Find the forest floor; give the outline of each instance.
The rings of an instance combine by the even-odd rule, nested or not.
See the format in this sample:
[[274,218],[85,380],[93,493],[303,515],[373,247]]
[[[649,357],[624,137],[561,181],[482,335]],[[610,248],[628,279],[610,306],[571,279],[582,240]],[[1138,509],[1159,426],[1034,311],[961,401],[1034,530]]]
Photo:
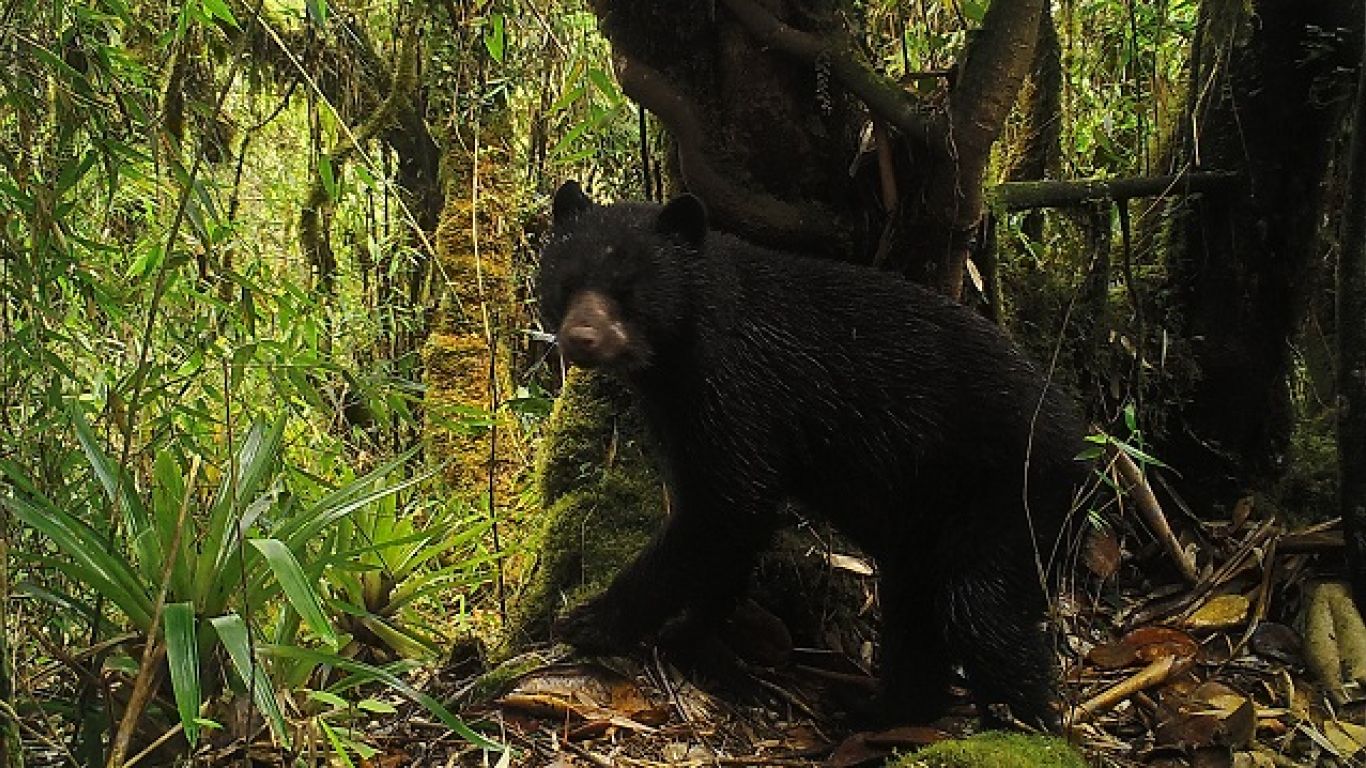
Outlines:
[[[1235,510],[1232,521],[1194,523],[1179,545],[1198,568],[1183,579],[1158,538],[1130,553],[1119,542],[1142,538],[1113,532],[1092,536],[1080,554],[1077,576],[1054,597],[1070,740],[1092,764],[1120,766],[1362,766],[1366,736],[1358,682],[1366,679],[1366,630],[1341,585],[1318,577],[1341,557],[1342,533],[1335,523],[1288,533],[1274,520],[1257,521],[1250,502]],[[467,706],[461,715],[516,751],[503,766],[879,766],[888,756],[973,732],[977,718],[965,695],[949,715],[934,723],[873,733],[853,731],[844,713],[870,700],[874,680],[857,660],[826,651],[792,648],[782,666],[763,666],[735,659],[723,682],[699,683],[658,659],[574,661],[560,648],[533,652],[502,666],[516,669],[483,704]],[[382,734],[394,750],[371,761],[375,765],[499,765],[501,757],[440,736],[440,729],[412,713]],[[483,685],[484,678],[449,673],[428,686],[441,696]]]

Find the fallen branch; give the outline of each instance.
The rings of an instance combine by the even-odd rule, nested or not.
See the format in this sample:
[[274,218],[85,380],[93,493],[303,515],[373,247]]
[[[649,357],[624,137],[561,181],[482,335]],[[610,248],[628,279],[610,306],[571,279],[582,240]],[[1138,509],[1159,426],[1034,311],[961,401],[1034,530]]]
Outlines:
[[1114,443],[1107,443],[1106,450],[1108,459],[1119,475],[1122,490],[1128,493],[1135,503],[1149,528],[1173,560],[1184,579],[1193,584],[1199,579],[1193,556],[1185,551],[1175,536],[1157,499],[1138,465]]
[[1134,198],[1197,194],[1227,190],[1240,178],[1237,173],[1222,171],[1205,171],[1173,175],[1057,181],[1053,180],[1008,182],[997,185],[989,190],[988,198],[994,207],[1005,210],[1021,210],[1078,206],[1091,202],[1108,200],[1122,201]]
[[1102,691],[1090,699],[1080,704],[1071,712],[1070,725],[1076,725],[1090,720],[1098,714],[1107,710],[1126,700],[1137,693],[1157,685],[1187,670],[1192,662],[1192,658],[1180,658],[1172,656],[1166,656],[1156,660],[1132,676]]

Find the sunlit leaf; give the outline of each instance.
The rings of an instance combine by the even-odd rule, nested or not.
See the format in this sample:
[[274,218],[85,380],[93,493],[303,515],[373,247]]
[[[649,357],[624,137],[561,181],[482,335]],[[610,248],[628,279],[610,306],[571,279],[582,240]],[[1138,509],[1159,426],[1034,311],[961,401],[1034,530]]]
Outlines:
[[499,63],[503,62],[506,39],[505,32],[505,16],[499,12],[489,16],[483,39],[485,47],[491,57]]
[[230,614],[209,619],[222,645],[227,652],[239,679],[251,693],[258,708],[265,713],[277,739],[288,748],[290,741],[285,721],[271,681],[252,657],[248,626],[238,614]]

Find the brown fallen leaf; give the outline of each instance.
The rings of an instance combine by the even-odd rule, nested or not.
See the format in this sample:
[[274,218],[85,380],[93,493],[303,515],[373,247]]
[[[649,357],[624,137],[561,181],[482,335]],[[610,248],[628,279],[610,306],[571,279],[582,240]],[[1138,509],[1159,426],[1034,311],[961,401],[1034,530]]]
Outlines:
[[865,735],[867,743],[872,746],[897,748],[910,747],[923,747],[941,741],[952,738],[951,734],[937,728],[929,726],[899,726],[876,732],[870,732]]
[[1118,570],[1121,562],[1122,552],[1118,535],[1114,529],[1108,527],[1100,530],[1093,530],[1087,537],[1083,558],[1087,568],[1101,580],[1110,579]]
[[1187,696],[1177,700],[1170,714],[1157,727],[1154,734],[1158,744],[1186,749],[1214,747],[1248,748],[1252,743],[1256,725],[1256,708],[1248,697],[1222,683],[1211,681],[1198,686]]
[[840,744],[826,761],[826,767],[831,768],[851,768],[885,758],[892,753],[891,747],[879,747],[868,743],[868,734],[860,732],[852,734],[844,740]]

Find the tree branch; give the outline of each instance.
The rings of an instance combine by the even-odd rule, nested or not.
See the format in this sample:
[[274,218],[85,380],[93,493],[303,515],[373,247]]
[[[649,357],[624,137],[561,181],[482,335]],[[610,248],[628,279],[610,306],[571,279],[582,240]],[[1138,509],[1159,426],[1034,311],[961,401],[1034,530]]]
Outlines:
[[993,2],[985,15],[981,29],[972,38],[963,56],[957,87],[951,92],[949,112],[955,143],[962,154],[985,154],[996,140],[1014,104],[1031,62],[1039,28],[1039,17],[1043,7],[1043,0],[1011,0],[1007,2]]
[[681,173],[686,187],[703,198],[729,228],[742,230],[761,241],[777,245],[789,244],[808,250],[813,243],[828,243],[835,247],[847,246],[851,237],[832,214],[815,205],[798,205],[742,186],[718,171],[705,149],[705,133],[692,101],[655,69],[637,60],[619,54],[615,59],[616,70],[623,92],[656,114],[668,126],[677,142]]
[[828,62],[834,76],[867,105],[871,112],[897,128],[905,135],[926,146],[941,146],[947,128],[942,115],[919,108],[915,100],[895,81],[880,74],[865,62],[854,50],[789,26],[750,0],[721,0],[724,4],[749,32],[764,44],[810,63]]

